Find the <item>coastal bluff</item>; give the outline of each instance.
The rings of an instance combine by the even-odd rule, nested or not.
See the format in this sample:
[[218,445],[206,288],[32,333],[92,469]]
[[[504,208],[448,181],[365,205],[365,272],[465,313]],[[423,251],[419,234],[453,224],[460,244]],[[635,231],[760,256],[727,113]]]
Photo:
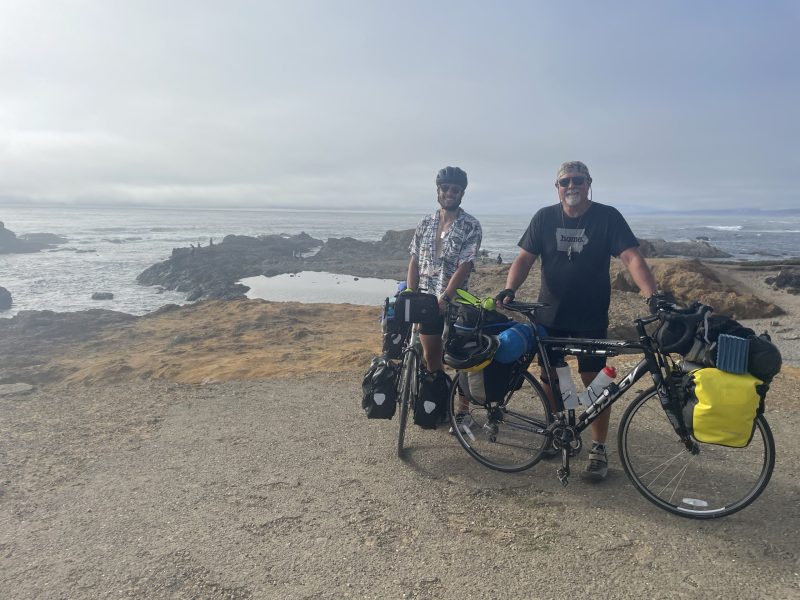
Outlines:
[[[11,319],[0,319],[0,384],[24,382],[36,385],[81,384],[157,380],[196,384],[300,376],[311,372],[324,373],[363,371],[371,358],[380,352],[381,336],[379,319],[380,307],[343,304],[306,304],[235,299],[202,301],[182,306],[168,305],[141,317],[100,309],[68,313],[45,311],[22,311]],[[707,294],[718,294],[718,300],[731,302],[715,306],[720,313],[723,306],[741,311],[733,314],[758,332],[768,329],[782,352],[786,367],[800,366],[800,296],[774,289],[762,280],[776,269],[753,270],[674,259],[651,259],[658,277],[686,280],[686,287],[676,288],[677,294],[708,302]],[[612,290],[609,336],[622,339],[633,335],[632,321],[648,311],[639,293],[617,288]],[[493,295],[503,286],[509,264],[480,263],[469,288],[479,296]],[[539,273],[534,271],[519,291],[520,299],[535,299],[539,284]],[[625,270],[615,261],[611,273]],[[702,289],[704,279],[714,286]]]

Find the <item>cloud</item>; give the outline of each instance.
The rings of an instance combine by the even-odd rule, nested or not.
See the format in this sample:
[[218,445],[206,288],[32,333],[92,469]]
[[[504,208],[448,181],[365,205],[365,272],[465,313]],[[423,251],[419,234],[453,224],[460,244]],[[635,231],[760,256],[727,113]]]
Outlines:
[[560,161],[579,157],[592,167],[597,195],[610,201],[692,208],[698,201],[718,207],[762,205],[766,198],[778,208],[798,205],[793,180],[799,164],[800,120],[792,118],[800,84],[793,61],[800,48],[791,27],[792,7],[778,7],[778,15],[763,16],[756,7],[736,6],[721,14],[706,5],[554,7],[514,1],[495,7],[475,2],[391,5],[350,0],[340,3],[231,2],[224,5],[183,2],[10,2],[0,26],[0,197],[37,201],[346,208],[392,205],[416,209],[431,206],[434,172],[446,164],[459,164],[471,174],[468,201],[478,207],[512,210],[522,202],[553,202],[552,175]]

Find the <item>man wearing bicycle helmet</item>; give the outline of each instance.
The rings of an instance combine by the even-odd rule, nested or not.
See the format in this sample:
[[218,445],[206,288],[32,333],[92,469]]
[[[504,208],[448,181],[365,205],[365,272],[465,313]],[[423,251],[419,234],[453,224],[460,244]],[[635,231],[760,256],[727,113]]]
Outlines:
[[425,291],[438,297],[442,314],[436,322],[420,324],[420,337],[427,367],[430,372],[442,371],[443,346],[441,337],[444,325],[444,313],[458,288],[465,289],[479,251],[482,238],[482,231],[479,221],[460,208],[467,184],[467,175],[461,168],[448,166],[440,170],[436,176],[437,196],[440,209],[420,220],[409,247],[411,258],[409,263],[406,281],[408,288],[417,291]]
[[[520,250],[507,275],[506,288],[498,294],[497,301],[508,302],[526,279],[537,257],[541,257],[541,285],[538,301],[548,303],[549,307],[537,312],[549,335],[560,337],[606,338],[611,291],[609,269],[611,256],[618,256],[626,267],[643,295],[649,298],[657,293],[656,282],[638,247],[638,242],[624,218],[615,208],[592,201],[590,197],[592,179],[586,165],[578,160],[562,163],[558,171],[555,184],[560,203],[539,209],[519,242]],[[592,482],[603,481],[607,475],[607,458],[605,446],[611,409],[607,409],[591,425],[593,443],[586,470],[580,474],[583,479]],[[604,357],[578,356],[578,367],[583,383],[588,386],[607,361]],[[543,371],[542,380],[551,405],[555,405],[547,376]],[[563,361],[563,356],[553,352],[549,357],[551,366]]]

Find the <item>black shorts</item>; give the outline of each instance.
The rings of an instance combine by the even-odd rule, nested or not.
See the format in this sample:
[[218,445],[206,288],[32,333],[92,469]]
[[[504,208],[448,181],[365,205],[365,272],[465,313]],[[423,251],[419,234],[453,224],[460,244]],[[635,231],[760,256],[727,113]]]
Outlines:
[[[607,339],[607,329],[602,329],[578,331],[569,331],[551,328],[547,328],[547,337],[575,338]],[[579,373],[596,373],[603,369],[606,365],[607,358],[604,356],[589,356],[581,355],[577,357]],[[548,348],[548,359],[552,368],[562,362],[565,356],[563,352],[558,352]],[[539,357],[539,365],[543,366],[541,357]]]
[[444,330],[444,315],[441,313],[437,319],[420,323],[419,332],[422,335],[437,335],[441,336]]

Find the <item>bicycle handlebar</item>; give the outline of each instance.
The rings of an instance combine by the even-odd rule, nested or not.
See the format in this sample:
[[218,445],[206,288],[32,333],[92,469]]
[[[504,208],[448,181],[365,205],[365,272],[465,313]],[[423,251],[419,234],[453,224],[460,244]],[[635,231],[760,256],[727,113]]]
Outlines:
[[530,313],[538,309],[550,307],[550,304],[542,302],[523,302],[515,300],[505,304],[501,303],[497,305],[500,308],[508,309],[509,311],[523,313]]
[[682,336],[679,340],[672,344],[662,347],[661,350],[667,353],[683,346],[694,336],[696,325],[705,319],[706,314],[714,311],[712,307],[700,303],[696,303],[686,309],[679,309],[668,306],[664,306],[660,307],[656,315],[662,323],[671,322],[681,322],[686,326]]

